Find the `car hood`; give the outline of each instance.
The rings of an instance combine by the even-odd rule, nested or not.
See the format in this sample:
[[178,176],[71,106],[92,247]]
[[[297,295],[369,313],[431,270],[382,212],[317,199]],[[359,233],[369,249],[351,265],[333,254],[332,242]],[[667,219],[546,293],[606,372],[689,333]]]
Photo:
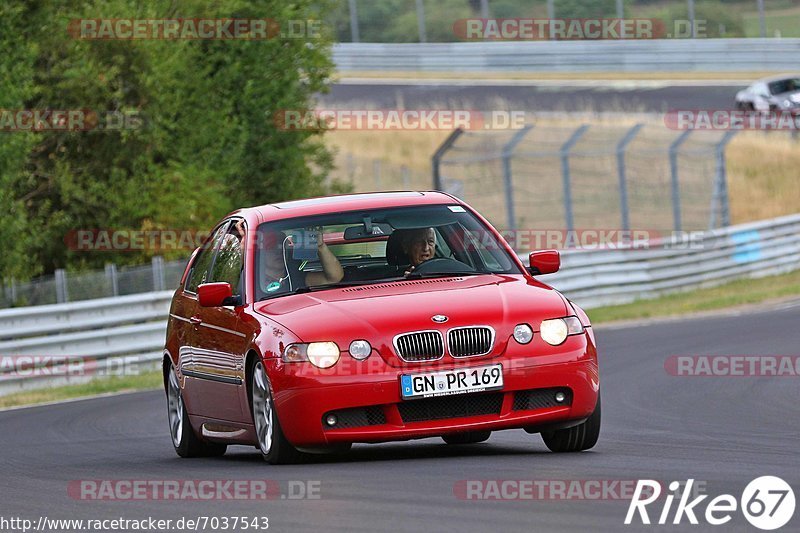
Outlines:
[[[512,333],[515,325],[524,322],[537,331],[541,320],[564,316],[568,313],[564,299],[552,288],[521,276],[503,275],[474,276],[412,280],[318,291],[310,293],[287,296],[256,304],[256,311],[285,326],[304,342],[323,341],[335,341],[345,352],[352,340],[367,339],[386,361],[392,364],[401,364],[394,354],[392,343],[394,336],[405,332],[438,329],[444,334],[449,328],[473,325],[489,325],[496,330],[495,349],[501,349]],[[434,315],[448,316],[447,322],[439,324],[431,320]]]
[[782,101],[787,99],[795,103],[800,103],[800,91],[790,91],[784,93],[776,94],[772,96],[773,99]]

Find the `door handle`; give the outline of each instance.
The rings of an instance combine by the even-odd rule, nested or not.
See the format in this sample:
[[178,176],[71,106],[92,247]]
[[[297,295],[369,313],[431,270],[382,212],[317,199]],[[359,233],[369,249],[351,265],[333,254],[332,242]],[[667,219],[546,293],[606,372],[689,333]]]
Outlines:
[[198,316],[193,316],[189,318],[190,323],[191,323],[194,325],[198,325],[202,323],[202,319]]

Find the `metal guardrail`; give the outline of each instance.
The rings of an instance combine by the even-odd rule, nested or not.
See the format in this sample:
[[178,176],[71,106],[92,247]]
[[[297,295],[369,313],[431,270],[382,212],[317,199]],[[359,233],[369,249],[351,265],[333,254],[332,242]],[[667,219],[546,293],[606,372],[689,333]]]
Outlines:
[[703,39],[548,41],[375,44],[365,43],[341,43],[333,46],[333,59],[338,71],[364,71],[493,72],[574,72],[711,71],[782,71],[795,64],[800,53],[800,38],[774,39],[746,39]]
[[173,291],[160,291],[113,298],[106,298],[69,303],[0,310],[0,388],[0,395],[36,388],[84,382],[98,376],[134,373],[157,368],[162,356],[165,339],[166,321]]
[[[562,271],[540,278],[586,308],[629,302],[666,293],[714,285],[733,279],[771,275],[800,269],[800,214],[734,226],[708,232],[689,249],[670,248],[657,243],[645,249],[566,250],[562,252]],[[80,357],[91,360],[97,373],[115,369],[138,371],[158,366],[164,344],[166,322],[172,291],[160,291],[151,293],[62,304],[0,310],[0,362],[10,357],[39,355],[43,356]],[[19,373],[5,363],[0,366],[0,395],[26,389],[85,381],[93,376],[91,372],[76,375]]]
[[647,249],[567,250],[562,252],[562,269],[554,274],[541,276],[542,281],[551,285],[584,307],[589,308],[626,303],[641,299],[653,298],[666,293],[711,286],[735,279],[773,275],[800,269],[800,215],[792,215],[769,220],[732,226],[707,232],[689,247],[651,246]]

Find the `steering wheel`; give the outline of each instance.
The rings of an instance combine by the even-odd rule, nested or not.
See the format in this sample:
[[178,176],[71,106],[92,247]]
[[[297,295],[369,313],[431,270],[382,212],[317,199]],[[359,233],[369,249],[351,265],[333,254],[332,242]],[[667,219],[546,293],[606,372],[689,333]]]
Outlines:
[[457,260],[443,257],[427,259],[418,265],[409,273],[409,276],[416,274],[438,274],[461,273],[476,272],[473,268]]

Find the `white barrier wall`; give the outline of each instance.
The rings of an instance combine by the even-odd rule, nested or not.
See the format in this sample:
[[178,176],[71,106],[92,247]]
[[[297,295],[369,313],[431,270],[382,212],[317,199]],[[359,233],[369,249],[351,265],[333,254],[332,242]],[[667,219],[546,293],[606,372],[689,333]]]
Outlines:
[[699,39],[540,41],[430,43],[341,43],[333,46],[333,59],[338,71],[368,71],[491,72],[643,72],[662,71],[669,72],[692,71],[784,71],[797,65],[797,59],[800,54],[800,39]]

